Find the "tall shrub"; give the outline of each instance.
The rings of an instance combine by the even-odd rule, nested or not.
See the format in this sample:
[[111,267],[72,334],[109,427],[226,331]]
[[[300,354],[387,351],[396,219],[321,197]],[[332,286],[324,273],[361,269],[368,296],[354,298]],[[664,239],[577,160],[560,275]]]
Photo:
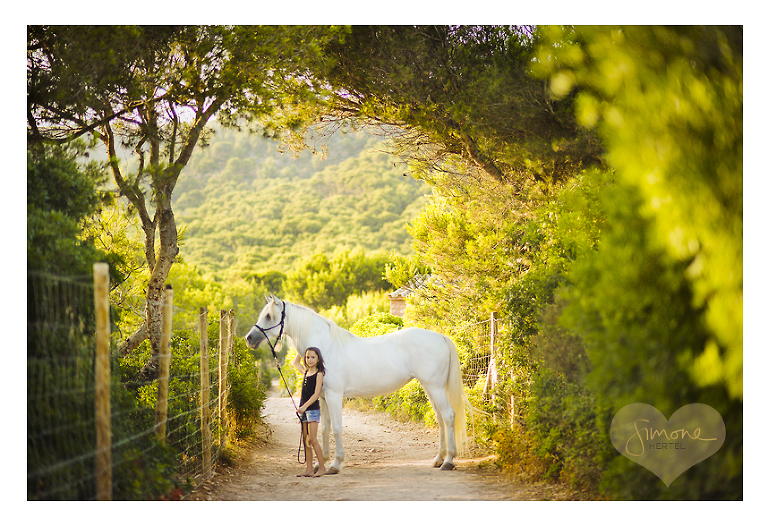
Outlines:
[[618,455],[604,459],[602,486],[616,498],[651,499],[740,499],[742,495],[742,413],[743,181],[742,142],[743,82],[742,29],[738,27],[604,27],[544,28],[537,64],[555,95],[564,95],[579,87],[576,105],[580,123],[597,128],[607,147],[606,159],[615,174],[615,183],[600,191],[606,218],[597,248],[578,261],[570,276],[565,324],[583,339],[592,368],[586,381],[596,400],[597,429],[606,437],[612,416],[627,403],[642,402],[654,405],[667,416],[687,403],[706,403],[721,413],[728,433],[723,448],[716,454],[685,472],[668,489],[654,474]]

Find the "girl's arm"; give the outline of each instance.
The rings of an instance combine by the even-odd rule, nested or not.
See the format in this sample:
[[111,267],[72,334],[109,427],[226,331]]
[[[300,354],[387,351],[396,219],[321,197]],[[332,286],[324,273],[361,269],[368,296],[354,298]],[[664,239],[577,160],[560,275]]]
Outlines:
[[297,351],[297,353],[292,363],[294,367],[300,374],[304,374],[306,372],[306,368],[304,366],[301,362],[302,361],[302,357]]
[[322,391],[323,377],[323,372],[317,372],[316,389],[312,396],[299,408],[299,412],[302,413],[320,397]]

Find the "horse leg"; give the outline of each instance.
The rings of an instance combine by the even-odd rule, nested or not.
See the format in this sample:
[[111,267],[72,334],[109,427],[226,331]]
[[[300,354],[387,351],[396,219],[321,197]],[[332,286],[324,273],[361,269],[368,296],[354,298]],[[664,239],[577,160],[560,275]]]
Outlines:
[[445,424],[441,414],[434,404],[431,404],[436,415],[436,419],[438,423],[439,431],[439,442],[438,451],[433,460],[433,467],[438,468],[442,466],[446,453]]
[[437,453],[433,460],[433,466],[438,468],[442,466],[446,451],[445,434],[445,424],[441,413],[439,409],[436,405],[431,395],[427,391],[428,398],[435,414],[435,417],[438,424],[439,434],[439,444]]
[[324,395],[320,397],[321,407],[322,433],[323,455],[324,461],[327,462],[330,460],[330,439],[331,419],[329,410]]
[[455,427],[455,413],[449,401],[444,387],[436,387],[432,388],[424,386],[427,391],[429,397],[436,414],[440,432],[440,444],[438,453],[434,459],[433,464],[434,467],[439,467],[443,470],[452,470],[455,466],[453,460],[456,454]]
[[335,474],[340,472],[344,457],[342,442],[342,396],[336,393],[326,392],[326,402],[333,430],[336,447],[335,457],[331,465],[327,470],[327,474]]

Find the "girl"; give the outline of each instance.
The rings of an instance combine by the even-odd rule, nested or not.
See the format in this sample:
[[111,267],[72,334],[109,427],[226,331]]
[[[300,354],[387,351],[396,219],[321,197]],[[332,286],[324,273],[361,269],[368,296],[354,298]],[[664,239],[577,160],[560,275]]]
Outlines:
[[[293,362],[293,366],[304,375],[300,404],[298,412],[302,419],[302,435],[306,452],[307,452],[306,469],[302,474],[298,475],[302,477],[323,476],[326,472],[322,451],[317,437],[317,433],[320,416],[320,407],[319,398],[321,394],[325,369],[321,353],[316,347],[310,347],[305,351],[304,364],[301,363],[301,357],[298,353]],[[319,468],[316,475],[313,470],[313,449],[317,457]]]

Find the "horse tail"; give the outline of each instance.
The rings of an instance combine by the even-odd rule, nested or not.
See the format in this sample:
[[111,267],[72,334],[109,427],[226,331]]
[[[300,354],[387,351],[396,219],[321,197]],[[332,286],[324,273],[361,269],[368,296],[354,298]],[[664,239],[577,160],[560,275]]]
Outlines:
[[454,342],[450,338],[445,337],[449,350],[450,357],[449,362],[449,374],[446,390],[449,401],[455,413],[455,420],[454,427],[457,452],[461,454],[465,453],[468,448],[468,443],[466,413],[467,408],[471,413],[474,409],[469,402],[463,384],[459,356]]

